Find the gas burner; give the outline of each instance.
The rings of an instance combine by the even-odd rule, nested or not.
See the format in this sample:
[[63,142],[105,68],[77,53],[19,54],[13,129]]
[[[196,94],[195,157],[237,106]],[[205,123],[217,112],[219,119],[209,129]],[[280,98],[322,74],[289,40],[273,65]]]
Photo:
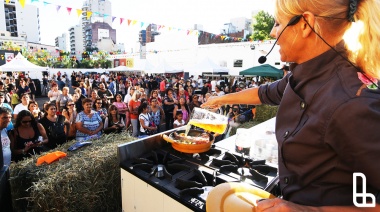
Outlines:
[[186,159],[175,159],[171,157],[170,153],[166,152],[163,156],[163,153],[157,153],[156,151],[152,151],[150,155],[146,158],[137,158],[133,160],[132,170],[141,170],[149,173],[149,177],[154,176],[157,178],[161,179],[165,178],[171,180],[174,174],[176,174],[182,171],[186,171],[190,169],[189,165],[182,164]]
[[205,152],[201,153],[194,153],[194,154],[178,152],[178,151],[171,148],[171,153],[181,158],[183,158],[187,160],[202,164],[205,164],[213,158],[216,158],[222,155],[222,150],[216,148],[212,148],[209,150]]
[[215,169],[213,174],[212,174],[198,170],[195,170],[190,173],[190,177],[189,175],[179,178],[175,180],[175,188],[180,189],[179,194],[181,197],[186,196],[200,197],[201,199],[205,201],[210,190],[217,185],[226,181],[221,179],[217,177],[217,172]]
[[251,159],[239,156],[226,152],[222,158],[218,159],[214,158],[210,164],[218,169],[220,173],[226,174],[235,177],[241,181],[246,182],[252,184],[261,188],[265,188],[269,180],[268,177],[276,176],[277,172],[276,168],[265,165],[265,160],[255,161]]

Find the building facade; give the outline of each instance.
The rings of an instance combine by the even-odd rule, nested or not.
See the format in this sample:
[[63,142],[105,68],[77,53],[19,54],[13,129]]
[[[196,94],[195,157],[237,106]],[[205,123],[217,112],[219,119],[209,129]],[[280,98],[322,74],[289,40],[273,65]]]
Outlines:
[[62,36],[59,36],[55,38],[55,45],[57,48],[58,49],[64,51],[68,51],[68,47],[67,43],[68,45],[67,38],[67,33],[63,33]]
[[83,38],[82,28],[81,25],[77,25],[70,28],[69,29],[70,50],[72,56],[77,56],[75,57],[80,58],[82,57],[81,54],[85,51],[84,47]]
[[11,42],[15,45],[20,47],[21,48],[26,48],[28,44],[27,39],[26,41],[26,36],[25,34],[21,34],[20,37],[12,37],[10,32],[8,31],[0,31],[0,47],[4,46],[6,42]]
[[10,0],[9,3],[4,2],[0,3],[0,31],[8,31],[12,37],[19,37],[22,35],[26,35],[27,42],[34,42],[39,43],[41,39],[40,36],[39,10],[40,9],[33,5],[26,4],[23,9],[18,1],[14,0]]

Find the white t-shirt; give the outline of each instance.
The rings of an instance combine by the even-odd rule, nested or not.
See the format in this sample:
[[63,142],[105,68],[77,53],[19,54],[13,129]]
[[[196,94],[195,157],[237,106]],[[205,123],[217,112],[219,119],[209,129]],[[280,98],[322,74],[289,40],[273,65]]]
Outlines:
[[48,96],[53,95],[50,97],[50,101],[54,101],[57,100],[58,96],[63,93],[59,90],[55,92],[51,90],[51,91],[48,92]]
[[202,88],[204,85],[203,84],[203,80],[204,79],[200,78],[198,80],[198,88]]
[[28,110],[28,106],[27,108],[28,105],[24,105],[21,103],[19,103],[14,109],[14,113],[12,114],[17,114],[23,110]]
[[173,123],[173,125],[179,126],[180,125],[185,125],[185,121],[183,120],[182,119],[181,123],[177,120],[176,119]]
[[[148,114],[146,115],[142,113],[139,115],[139,120],[143,120],[145,125],[145,126],[149,126],[150,120],[150,115]],[[144,129],[142,125],[140,125],[140,132],[145,132],[145,127]]]
[[218,92],[220,93],[214,92],[217,96],[222,96],[226,94],[222,91]]
[[215,90],[215,88],[217,83],[214,79],[213,81],[211,81],[212,92],[216,91]]
[[11,162],[11,156],[10,141],[9,137],[8,137],[6,128],[5,127],[2,131],[1,129],[1,135],[2,149],[3,153],[4,165],[5,165],[9,166]]
[[128,95],[125,95],[124,101],[128,106],[130,99],[131,101],[132,97],[130,94],[126,94]]

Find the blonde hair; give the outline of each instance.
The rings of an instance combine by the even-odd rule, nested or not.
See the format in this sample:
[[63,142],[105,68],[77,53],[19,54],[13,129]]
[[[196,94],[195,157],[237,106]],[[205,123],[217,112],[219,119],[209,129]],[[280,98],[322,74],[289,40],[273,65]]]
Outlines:
[[135,90],[135,91],[132,96],[132,100],[134,101],[138,101],[137,96],[137,95],[141,95],[140,91],[139,90]]
[[[347,30],[351,27],[352,23],[348,20],[349,0],[276,0],[275,17],[283,16],[290,20],[294,16],[302,14],[307,11],[311,12],[316,16],[314,28],[317,33],[324,37],[324,35],[334,35],[342,37]],[[376,49],[380,44],[380,16],[378,15],[380,12],[380,4],[379,0],[360,0],[358,6],[358,8],[354,15],[354,19],[358,21],[362,21],[364,26],[358,38],[361,48],[354,51],[348,49],[348,59],[366,74],[372,77],[380,78],[380,52]]]

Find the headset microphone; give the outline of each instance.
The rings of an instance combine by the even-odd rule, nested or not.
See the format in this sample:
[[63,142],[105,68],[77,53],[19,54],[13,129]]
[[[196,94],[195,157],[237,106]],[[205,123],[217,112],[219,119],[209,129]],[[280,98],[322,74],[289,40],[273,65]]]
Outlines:
[[288,26],[291,26],[296,24],[300,21],[301,17],[304,17],[301,15],[297,15],[299,16],[294,16],[288,23],[277,38],[275,42],[270,50],[265,56],[261,56],[258,60],[259,63],[262,64],[266,62],[267,58],[267,57],[271,52],[275,46],[277,42],[281,36],[282,34]]

